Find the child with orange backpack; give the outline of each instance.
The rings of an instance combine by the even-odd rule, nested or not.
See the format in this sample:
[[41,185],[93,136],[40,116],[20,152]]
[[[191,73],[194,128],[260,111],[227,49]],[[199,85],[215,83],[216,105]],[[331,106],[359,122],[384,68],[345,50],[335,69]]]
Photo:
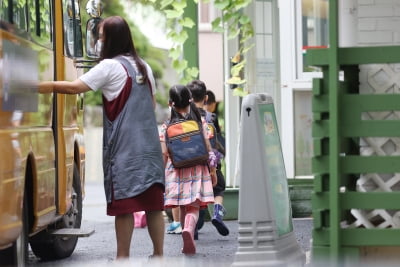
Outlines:
[[[216,170],[217,162],[208,139],[207,125],[192,101],[191,91],[185,86],[181,85],[177,85],[172,87],[169,91],[171,114],[169,121],[163,124],[160,136],[165,165],[165,208],[169,208],[180,207],[180,222],[183,229],[182,233],[183,245],[182,253],[187,254],[192,254],[196,253],[196,248],[194,238],[194,234],[199,214],[199,209],[206,209],[208,204],[214,203],[213,186],[217,183]],[[204,142],[206,146],[207,158],[204,162],[193,163],[194,165],[182,166],[178,165],[177,158],[174,154],[173,148],[170,147],[169,129],[174,123],[189,122],[197,122],[201,131]],[[184,131],[191,127],[183,125],[179,128]],[[202,144],[198,144],[198,148]]]

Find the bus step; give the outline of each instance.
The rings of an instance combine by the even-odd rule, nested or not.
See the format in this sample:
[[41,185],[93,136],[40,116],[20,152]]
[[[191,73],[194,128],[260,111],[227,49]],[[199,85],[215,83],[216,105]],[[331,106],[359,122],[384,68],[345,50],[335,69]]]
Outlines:
[[61,236],[66,237],[70,237],[74,236],[81,237],[88,237],[92,235],[95,231],[94,229],[88,229],[70,228],[61,228],[63,229],[58,229],[51,232],[49,232],[53,235]]

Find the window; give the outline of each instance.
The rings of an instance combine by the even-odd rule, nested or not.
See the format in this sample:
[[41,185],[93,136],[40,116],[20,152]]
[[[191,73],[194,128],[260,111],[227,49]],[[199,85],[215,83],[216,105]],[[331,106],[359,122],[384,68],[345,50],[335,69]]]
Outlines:
[[211,31],[211,22],[219,16],[220,12],[216,9],[212,3],[206,3],[198,1],[198,14],[199,28],[200,30]]
[[297,29],[298,31],[298,43],[301,45],[298,49],[301,58],[299,61],[299,68],[300,72],[319,72],[321,69],[310,66],[306,66],[304,61],[304,57],[308,49],[313,48],[327,48],[329,40],[328,21],[328,0],[297,0],[302,2],[300,4],[301,8],[297,9],[300,14],[298,12],[298,17],[297,21],[302,23],[297,23],[302,27]]
[[[277,70],[279,67],[279,35],[276,33],[279,31],[277,23],[278,19],[276,15],[278,9],[275,2],[271,0],[256,0],[254,4],[255,8],[254,15],[257,19],[254,24],[255,42],[256,70],[255,74],[256,84],[255,92],[268,92],[277,102],[280,97],[276,81],[279,74]],[[280,114],[278,110],[278,117]]]
[[64,0],[64,26],[66,47],[65,51],[67,56],[74,57],[83,57],[83,51],[82,36],[80,15],[79,4],[78,0]]
[[14,32],[20,34],[26,38],[29,33],[31,37],[35,42],[43,45],[47,45],[47,47],[51,48],[52,36],[51,11],[50,0],[9,0],[5,1],[0,1],[0,11],[1,27],[9,29],[13,29]]
[[[1,1],[0,2],[0,20],[5,21],[10,21],[10,14],[12,14],[11,10],[10,11],[9,7],[11,8],[11,1],[7,0],[3,0]],[[2,26],[3,28],[3,25]]]
[[312,118],[311,103],[312,93],[309,91],[294,91],[294,135],[295,141],[295,176],[308,176],[312,174],[311,165],[313,153],[312,130]]
[[26,31],[27,31],[28,20],[27,11],[27,2],[25,1],[21,1],[13,0],[13,4],[12,6],[13,12],[12,23],[15,24],[16,28]]
[[26,34],[28,27],[29,22],[28,21],[28,12],[29,8],[26,0],[21,1],[13,0],[5,0],[0,2],[0,23],[1,21],[0,27],[7,30],[11,31],[14,33],[19,33]]
[[200,2],[199,5],[199,19],[200,23],[211,23],[210,14],[210,5],[211,4],[207,3]]
[[38,43],[51,48],[52,38],[53,38],[52,29],[51,8],[50,4],[50,0],[29,0],[29,12],[30,18],[29,29],[32,39]]

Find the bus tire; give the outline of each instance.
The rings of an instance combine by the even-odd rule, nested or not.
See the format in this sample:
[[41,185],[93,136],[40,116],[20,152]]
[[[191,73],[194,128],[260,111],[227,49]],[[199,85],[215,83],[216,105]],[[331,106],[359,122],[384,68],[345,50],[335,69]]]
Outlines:
[[29,233],[28,224],[29,226],[28,217],[28,205],[26,192],[25,192],[23,201],[22,218],[22,229],[20,235],[16,241],[14,242],[12,246],[4,250],[0,251],[0,266],[16,266],[21,267],[25,266],[28,262],[29,249],[28,246],[28,237]]
[[[76,246],[79,237],[64,237],[52,235],[47,231],[45,230],[31,238],[30,242],[31,248],[35,255],[44,261],[62,259],[70,256],[73,252]],[[72,208],[64,215],[62,219],[55,223],[55,225],[49,230],[67,228],[80,228],[82,217],[82,197],[80,177],[76,164],[74,164],[73,191],[74,197],[72,201]]]

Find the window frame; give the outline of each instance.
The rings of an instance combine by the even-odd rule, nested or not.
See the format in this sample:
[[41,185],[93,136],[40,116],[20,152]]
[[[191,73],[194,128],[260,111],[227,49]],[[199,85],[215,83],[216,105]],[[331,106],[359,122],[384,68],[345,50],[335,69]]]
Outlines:
[[[296,47],[295,51],[296,59],[295,61],[296,65],[296,79],[300,81],[310,81],[314,78],[322,78],[323,75],[321,71],[315,72],[307,72],[303,70],[304,62],[304,57],[303,53],[306,53],[303,48],[303,23],[302,19],[303,17],[302,0],[295,0],[295,21],[296,19],[295,28],[295,33]],[[322,47],[323,46],[317,46]]]
[[[67,57],[74,58],[79,58],[83,57],[83,37],[81,23],[82,23],[80,11],[79,6],[79,0],[63,0],[63,16],[64,42],[64,53]],[[69,9],[71,5],[75,7],[70,9]],[[72,33],[72,43],[70,38]],[[71,16],[69,15],[69,11],[71,11]],[[72,28],[68,27],[71,26]]]

